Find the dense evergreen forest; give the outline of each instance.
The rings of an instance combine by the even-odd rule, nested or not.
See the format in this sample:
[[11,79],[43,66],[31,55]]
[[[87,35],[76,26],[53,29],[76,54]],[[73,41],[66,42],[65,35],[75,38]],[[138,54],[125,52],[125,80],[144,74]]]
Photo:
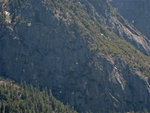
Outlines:
[[45,88],[45,89],[40,90],[40,88],[38,87],[33,87],[32,85],[28,85],[25,83],[21,83],[21,85],[15,84],[13,81],[1,79],[0,82],[0,113],[77,113],[76,111],[72,109],[69,105],[62,105],[64,104],[54,98],[51,91]]

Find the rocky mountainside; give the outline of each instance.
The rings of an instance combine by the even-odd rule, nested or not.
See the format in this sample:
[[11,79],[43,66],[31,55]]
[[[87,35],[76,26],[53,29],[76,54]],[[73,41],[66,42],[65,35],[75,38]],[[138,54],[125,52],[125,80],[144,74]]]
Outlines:
[[17,81],[26,80],[28,83],[37,84],[44,87],[46,86],[52,89],[54,96],[66,104],[68,103],[80,112],[92,111],[94,113],[101,112],[105,113],[114,112],[123,112],[136,111],[141,112],[145,110],[150,111],[150,56],[150,44],[149,40],[131,25],[122,17],[104,0],[35,0],[1,0],[0,27],[0,75],[13,79]]
[[[101,23],[105,24],[106,27],[106,24],[108,28],[111,32],[115,32],[118,36],[123,38],[128,42],[133,45],[138,49],[145,54],[149,55],[150,49],[150,40],[149,40],[139,32],[130,24],[115,11],[110,6],[109,8],[109,4],[104,5],[104,1],[100,3],[99,0],[88,0],[93,4],[96,9],[96,11],[100,14],[98,15],[102,15],[105,19],[99,18],[100,21],[101,19]],[[105,10],[102,10],[103,9]]]
[[150,31],[149,33],[150,25],[150,1],[148,0],[112,0],[112,2],[111,2],[113,6],[118,10],[116,11],[119,11],[121,15],[123,15],[127,20],[128,18],[128,21],[138,28],[140,31],[150,39]]

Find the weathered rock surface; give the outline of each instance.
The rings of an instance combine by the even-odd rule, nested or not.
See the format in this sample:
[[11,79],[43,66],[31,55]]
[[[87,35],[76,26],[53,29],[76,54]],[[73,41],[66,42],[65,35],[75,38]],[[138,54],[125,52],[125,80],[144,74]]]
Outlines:
[[[27,5],[13,11],[11,4],[6,4],[5,8],[1,9],[10,13],[11,23],[0,24],[0,74],[18,81],[25,80],[33,84],[39,83],[42,86],[47,86],[52,89],[56,97],[66,103],[68,103],[73,106],[80,112],[91,111],[95,113],[99,111],[106,113],[116,111],[120,112],[137,111],[142,111],[146,109],[150,111],[150,88],[149,79],[142,74],[142,71],[138,71],[131,68],[128,64],[125,58],[108,55],[105,55],[96,51],[91,51],[89,41],[95,44],[94,40],[96,37],[90,35],[82,36],[81,33],[82,29],[78,25],[66,26],[60,19],[62,14],[54,14],[53,10],[47,10],[45,6],[40,2],[31,0],[32,3],[24,2],[24,4],[28,3]],[[141,34],[133,33],[135,29],[126,24],[124,20],[118,20],[122,18],[115,15],[116,14],[110,12],[111,10],[106,10],[108,6],[103,0],[95,1],[96,5],[90,0],[88,1],[81,2],[78,4],[86,4],[84,8],[88,10],[91,15],[91,12],[100,23],[103,22],[106,27],[110,27],[110,31],[117,33],[117,35],[122,37],[128,41],[144,53],[149,55],[149,49],[148,40]],[[62,0],[65,4],[67,0]],[[103,5],[98,4],[103,2]],[[5,21],[5,17],[3,21]]]
[[112,0],[111,2],[113,6],[118,10],[116,11],[119,11],[121,15],[123,15],[126,19],[140,30],[140,32],[141,32],[145,35],[150,39],[150,31],[149,33],[150,25],[149,27],[150,23],[150,1],[148,0]]
[[[150,40],[146,37],[143,35],[149,36],[145,34],[148,33],[150,33],[147,31],[150,29],[143,27],[137,25],[136,27],[141,31],[148,30],[146,31],[141,33],[144,33],[144,35],[139,32],[135,27],[130,24],[113,9],[111,8],[105,8],[109,6],[108,4],[103,4],[97,0],[89,0],[94,6],[96,8],[96,12],[94,15],[96,15],[98,19],[106,25],[114,32],[120,37],[125,39],[125,40],[133,45],[142,52],[147,55],[150,55]],[[111,2],[114,6],[118,8],[118,11],[130,21],[130,16],[126,14],[123,13],[127,13],[126,12],[130,14],[131,13],[133,9],[131,11],[127,11],[128,7],[132,8],[134,4],[135,3],[137,3],[142,2],[143,4],[142,0],[137,2],[136,2],[137,0],[134,1],[130,0],[112,0],[112,2]],[[103,20],[100,15],[100,17],[98,17],[96,13],[103,16],[104,17],[106,17]],[[145,18],[139,15],[136,19],[138,19],[142,21],[143,20],[138,17],[140,16],[142,18],[144,19]],[[139,12],[135,10],[137,9],[135,7],[135,9],[134,12]],[[130,15],[133,16],[134,16],[135,19],[134,13]],[[130,5],[124,5],[124,3],[127,4],[127,3]],[[104,10],[100,9],[103,7]],[[144,21],[142,22],[146,22],[148,21]],[[147,26],[149,25],[147,22]],[[142,24],[140,21],[139,24],[141,23]],[[123,3],[121,2],[124,1]],[[148,11],[147,9],[146,11]],[[142,8],[142,5],[141,6]]]

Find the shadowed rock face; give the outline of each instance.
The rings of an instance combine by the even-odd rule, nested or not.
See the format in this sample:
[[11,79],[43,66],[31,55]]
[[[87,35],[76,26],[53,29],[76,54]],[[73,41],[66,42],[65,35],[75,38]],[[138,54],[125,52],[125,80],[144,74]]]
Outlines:
[[[102,15],[106,18],[105,19],[101,19],[101,16],[99,19],[101,22],[109,26],[113,33],[114,31],[118,36],[123,38],[128,42],[135,46],[138,49],[145,54],[149,56],[150,54],[150,40],[139,32],[138,31],[137,29],[130,24],[115,11],[114,9],[110,8],[105,8],[109,6],[110,5],[105,3],[103,6],[103,2],[99,2],[96,0],[95,1],[89,0],[90,3],[93,4],[98,14]],[[126,14],[126,15],[123,13],[131,13],[133,11],[126,11],[126,8],[122,7],[121,2],[123,4],[124,2],[130,3],[133,4],[135,3],[130,0],[128,1],[123,0],[122,1],[124,1],[123,3],[119,0],[115,0],[111,2],[112,4],[113,5],[117,7],[118,6],[118,11],[124,16],[128,19],[130,18],[130,14],[128,15]],[[139,17],[134,16],[135,13],[131,14],[131,16],[133,16],[135,18],[140,20]],[[136,27],[144,30],[145,28],[144,29],[145,24],[143,27]],[[146,17],[141,17],[140,15],[137,15],[144,19]],[[138,11],[135,10],[136,14]],[[149,25],[147,22],[147,26]],[[146,32],[150,33],[147,31],[146,31]],[[146,22],[145,20],[144,22]],[[148,28],[147,30],[149,30]],[[117,4],[118,2],[118,5]],[[132,9],[132,6],[131,7]],[[106,10],[103,10],[104,9]],[[120,8],[120,11],[119,10]]]
[[149,33],[150,25],[150,1],[148,0],[112,0],[112,2],[111,2],[113,6],[118,10],[116,11],[119,11],[121,15],[122,15],[131,23],[136,27],[145,35],[150,39],[150,31]]
[[[94,40],[96,37],[89,35],[84,36],[81,34],[82,30],[77,24],[73,24],[70,26],[66,26],[64,22],[60,20],[61,15],[56,15],[54,10],[49,10],[40,2],[38,3],[32,0],[25,7],[17,9],[17,11],[12,8],[11,3],[4,8],[11,16],[11,23],[1,24],[0,37],[0,74],[13,79],[17,81],[24,80],[33,84],[39,83],[42,86],[46,86],[52,89],[56,97],[65,103],[68,103],[73,106],[80,112],[91,111],[95,113],[99,111],[106,113],[114,111],[122,112],[127,111],[141,111],[145,109],[150,110],[150,92],[149,79],[143,76],[140,71],[133,70],[127,63],[125,58],[107,55],[97,52],[99,50],[90,51],[90,42],[95,44]],[[88,12],[94,15],[101,24],[103,21],[105,26],[110,26],[110,31],[117,33],[118,30],[118,36],[125,35],[130,35],[133,39],[133,34],[132,27],[130,28],[124,23],[115,16],[115,14],[105,10],[108,6],[103,0],[104,5],[98,5],[99,1],[95,1],[97,6],[90,1],[86,2],[79,1],[81,5],[87,3],[84,8],[86,9],[94,8]],[[141,40],[147,40],[143,37],[138,40],[139,44]],[[116,26],[121,26],[121,28],[115,31]],[[99,17],[103,15],[102,19]],[[65,0],[62,1],[66,4]],[[102,39],[102,36],[98,37]]]

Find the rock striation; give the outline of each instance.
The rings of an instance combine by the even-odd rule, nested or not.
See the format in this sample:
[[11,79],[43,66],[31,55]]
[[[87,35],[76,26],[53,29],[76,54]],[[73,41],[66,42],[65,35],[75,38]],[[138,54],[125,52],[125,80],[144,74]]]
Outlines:
[[150,35],[149,31],[150,27],[149,28],[150,20],[149,21],[150,13],[150,1],[148,0],[112,0],[111,3],[121,15],[122,15],[131,23],[141,32],[150,39]]
[[[145,36],[140,33],[122,17],[104,0],[61,0],[63,1],[55,0],[35,0],[9,0],[1,6],[0,21],[0,52],[1,50],[0,59],[0,74],[6,77],[19,81],[24,80],[34,85],[38,84],[45,87],[46,86],[52,89],[54,96],[65,103],[68,103],[80,112],[92,111],[94,113],[101,112],[105,113],[114,112],[125,112],[134,111],[141,112],[145,109],[150,110],[150,86],[149,82],[150,72],[150,58],[145,55],[150,55],[149,41]],[[7,19],[6,10],[9,14],[10,23],[5,20]]]

